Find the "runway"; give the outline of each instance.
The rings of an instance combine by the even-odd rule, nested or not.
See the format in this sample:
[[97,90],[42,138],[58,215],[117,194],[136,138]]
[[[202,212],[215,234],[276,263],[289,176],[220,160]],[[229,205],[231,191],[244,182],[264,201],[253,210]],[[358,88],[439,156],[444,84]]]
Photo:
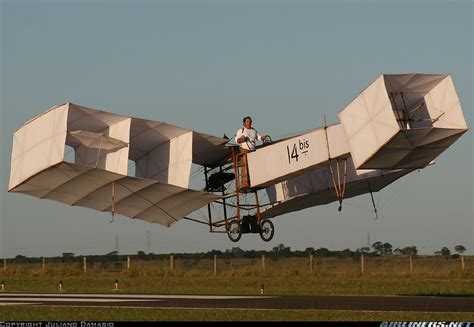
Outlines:
[[474,297],[394,296],[345,296],[341,295],[301,296],[256,296],[222,295],[157,295],[135,294],[95,294],[73,293],[34,293],[6,292],[0,294],[0,306],[11,305],[58,306],[88,306],[150,308],[204,308],[249,309],[303,309],[326,310],[352,310],[375,311],[407,311],[430,312],[474,312]]

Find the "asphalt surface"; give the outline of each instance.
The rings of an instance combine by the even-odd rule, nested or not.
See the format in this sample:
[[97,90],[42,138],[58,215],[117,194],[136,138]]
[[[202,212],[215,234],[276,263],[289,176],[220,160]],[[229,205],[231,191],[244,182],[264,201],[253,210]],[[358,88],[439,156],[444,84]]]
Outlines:
[[236,296],[202,295],[154,295],[132,294],[98,294],[60,293],[19,293],[5,292],[0,294],[0,306],[9,305],[62,306],[96,306],[115,307],[198,308],[259,309],[306,309],[329,310],[396,311],[441,312],[474,312],[474,297],[395,296]]

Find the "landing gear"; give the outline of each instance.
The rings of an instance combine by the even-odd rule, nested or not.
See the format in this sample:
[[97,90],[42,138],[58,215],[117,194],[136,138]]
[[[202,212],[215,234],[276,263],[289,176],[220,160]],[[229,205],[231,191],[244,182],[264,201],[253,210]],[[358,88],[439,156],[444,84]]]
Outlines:
[[[210,232],[214,232],[213,227],[225,227],[224,231],[220,230],[215,232],[225,232],[232,242],[237,242],[241,239],[242,235],[247,233],[260,234],[263,241],[268,242],[274,237],[274,226],[272,222],[264,218],[264,209],[268,209],[269,204],[273,206],[276,203],[269,203],[264,205],[260,205],[258,192],[261,188],[251,187],[248,171],[247,152],[241,152],[237,146],[232,148],[232,166],[223,167],[219,166],[219,172],[208,175],[213,168],[204,167],[206,186],[207,192],[222,192],[222,199],[215,202],[223,205],[224,220],[212,221],[210,204],[208,204],[208,211]],[[226,193],[226,185],[233,179],[236,193]],[[235,212],[230,215],[227,214],[227,207],[235,208]],[[252,192],[255,199],[255,204],[248,200]],[[271,138],[267,136],[265,143],[271,142]],[[226,171],[233,168],[234,173],[226,173]],[[234,200],[227,200],[230,198]]]
[[249,230],[245,230],[245,226],[241,224],[238,220],[234,220],[229,223],[227,227],[227,234],[229,238],[232,242],[237,242],[241,239],[242,233],[259,233],[263,241],[268,242],[273,239],[274,233],[274,225],[270,220],[266,219],[261,221],[259,225],[257,223],[256,228]]
[[238,221],[236,220],[232,220],[234,221],[231,221],[227,228],[227,232],[229,239],[233,242],[238,242],[240,239],[242,235],[242,230],[240,225]]
[[264,220],[262,220],[260,224],[260,235],[263,241],[268,242],[273,238],[274,234],[274,226],[272,222],[270,220],[266,219]]

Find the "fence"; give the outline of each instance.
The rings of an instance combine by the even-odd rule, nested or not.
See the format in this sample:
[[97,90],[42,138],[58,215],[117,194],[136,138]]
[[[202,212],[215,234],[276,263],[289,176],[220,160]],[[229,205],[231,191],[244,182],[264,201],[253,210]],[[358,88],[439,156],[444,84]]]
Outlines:
[[283,276],[311,275],[343,277],[348,276],[408,276],[449,277],[455,275],[474,276],[474,256],[462,256],[455,259],[436,256],[397,256],[375,257],[360,256],[352,258],[318,257],[313,256],[293,258],[276,258],[266,255],[255,258],[233,258],[215,255],[204,259],[185,259],[175,255],[171,255],[165,259],[146,260],[133,256],[117,256],[117,260],[102,260],[95,258],[91,260],[86,256],[69,258],[59,262],[58,258],[42,258],[40,263],[29,263],[22,259],[4,259],[3,269],[0,276],[40,276],[44,275],[55,276],[69,276],[103,274],[121,274],[147,276],[160,275],[205,274],[210,276],[227,275],[244,275],[261,274],[271,276]]

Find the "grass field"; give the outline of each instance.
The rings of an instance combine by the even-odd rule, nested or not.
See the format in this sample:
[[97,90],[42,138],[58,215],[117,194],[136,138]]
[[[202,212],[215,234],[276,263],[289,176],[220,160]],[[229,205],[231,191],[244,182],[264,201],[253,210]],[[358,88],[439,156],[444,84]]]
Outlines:
[[[266,295],[394,295],[431,295],[435,294],[446,295],[474,295],[474,279],[462,277],[455,277],[447,279],[439,278],[415,278],[411,277],[397,278],[386,277],[382,278],[367,277],[337,278],[314,276],[244,276],[209,276],[181,275],[179,276],[157,276],[153,277],[145,276],[130,277],[122,276],[67,276],[60,277],[63,284],[63,290],[69,292],[108,293],[114,292],[115,280],[119,279],[119,292],[130,293],[169,294],[235,294],[256,295],[260,293],[260,285],[264,284]],[[44,276],[46,277],[26,278],[19,277],[7,279],[5,287],[7,291],[34,292],[54,292],[59,290],[59,282],[58,277]]]
[[[58,285],[62,280],[64,292],[176,294],[236,294],[257,295],[263,283],[266,295],[409,295],[474,296],[474,257],[465,257],[463,271],[459,260],[436,257],[414,257],[411,268],[407,257],[365,258],[363,274],[360,261],[349,258],[317,258],[311,270],[308,258],[292,258],[276,260],[266,259],[264,267],[261,259],[218,259],[216,273],[214,273],[214,260],[174,260],[173,271],[168,260],[158,261],[134,261],[128,270],[125,263],[96,263],[88,266],[85,273],[82,259],[75,262],[42,265],[9,263],[6,271],[0,272],[0,277],[5,283],[5,291],[44,292],[55,292],[59,290]],[[29,307],[0,307],[0,317],[5,320],[68,320],[286,320],[461,320],[474,320],[474,313],[420,313],[298,310],[238,310],[212,310],[132,309],[128,309]],[[119,283],[119,291],[114,291],[116,279]]]
[[203,260],[174,260],[174,270],[170,269],[170,261],[141,261],[131,262],[130,268],[126,269],[126,262],[120,265],[114,262],[89,264],[85,273],[82,258],[78,258],[77,262],[42,264],[23,264],[9,263],[6,271],[0,272],[0,277],[5,283],[6,291],[24,291],[49,292],[58,290],[59,281],[63,282],[64,291],[111,293],[118,279],[120,292],[174,294],[178,293],[195,294],[258,294],[262,283],[268,295],[307,295],[330,294],[370,295],[425,294],[463,294],[468,295],[474,293],[474,257],[465,257],[463,272],[459,260],[434,257],[414,257],[410,270],[409,258],[403,257],[365,258],[363,274],[361,270],[361,262],[348,258],[318,258],[311,269],[308,258],[291,258],[275,260],[266,259],[264,266],[261,259],[218,259],[215,274],[213,259]]

